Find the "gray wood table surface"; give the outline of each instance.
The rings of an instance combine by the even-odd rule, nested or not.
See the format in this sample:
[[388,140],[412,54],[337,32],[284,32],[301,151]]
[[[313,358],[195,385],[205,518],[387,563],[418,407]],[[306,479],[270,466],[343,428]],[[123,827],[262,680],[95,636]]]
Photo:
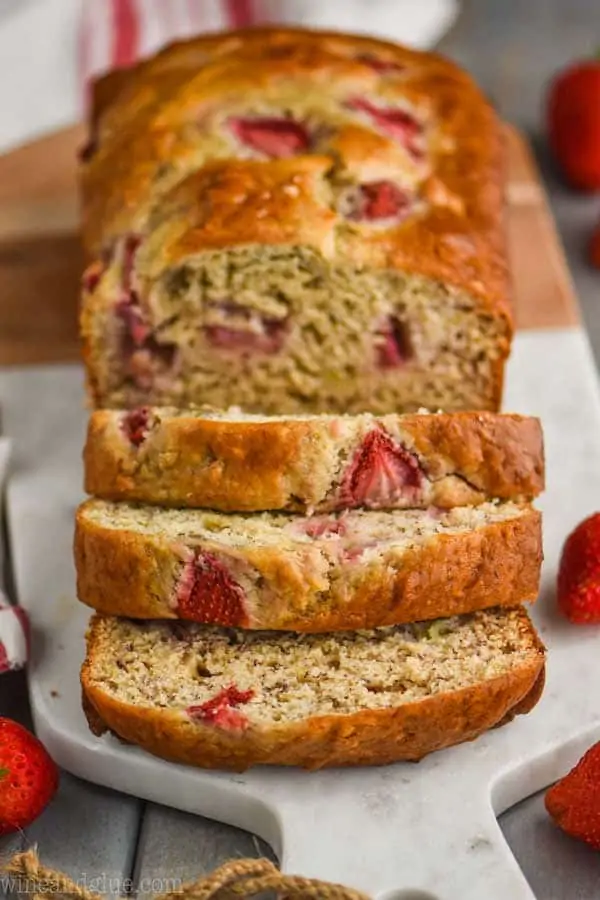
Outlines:
[[[592,227],[600,215],[600,199],[580,196],[567,190],[560,182],[548,158],[543,139],[543,97],[548,80],[555,71],[573,58],[592,53],[600,43],[600,1],[596,0],[475,0],[465,3],[459,20],[440,48],[469,69],[492,98],[502,115],[525,130],[533,141],[565,247],[596,356],[600,357],[600,274],[587,265],[584,251]],[[45,862],[84,880],[105,893],[119,894],[132,883],[143,895],[159,892],[162,878],[188,879],[207,872],[230,857],[272,855],[266,845],[253,836],[230,827],[131,798],[82,782],[64,773],[59,793],[52,805],[23,836],[0,840],[0,859],[25,844],[38,843]],[[593,900],[600,897],[600,854],[564,837],[548,822],[540,795],[527,799],[501,817],[503,831],[539,900]],[[11,675],[0,678],[0,713],[28,722],[26,691],[23,676]]]

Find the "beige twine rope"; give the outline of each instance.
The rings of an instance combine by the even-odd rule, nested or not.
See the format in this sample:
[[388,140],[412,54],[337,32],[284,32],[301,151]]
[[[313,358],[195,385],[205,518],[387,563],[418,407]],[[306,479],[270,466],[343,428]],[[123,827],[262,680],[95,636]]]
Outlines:
[[[244,859],[227,862],[208,876],[161,896],[155,900],[230,900],[255,897],[265,891],[276,891],[279,897],[307,900],[369,900],[368,896],[352,889],[339,885],[301,877],[284,875],[268,859]],[[52,900],[100,900],[99,896],[76,884],[62,873],[43,866],[34,850],[30,850],[16,855],[5,865],[0,868],[0,874],[19,880],[15,893],[24,894],[32,900],[48,900],[48,894],[52,895]]]

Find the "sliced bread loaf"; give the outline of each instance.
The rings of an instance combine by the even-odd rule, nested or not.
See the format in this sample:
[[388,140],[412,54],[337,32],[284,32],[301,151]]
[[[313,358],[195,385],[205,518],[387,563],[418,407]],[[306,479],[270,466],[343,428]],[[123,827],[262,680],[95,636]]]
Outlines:
[[400,760],[416,760],[437,749],[468,740],[534,706],[543,688],[544,650],[525,612],[520,608],[506,611],[498,609],[450,619],[363,632],[314,635],[250,632],[178,623],[154,623],[94,617],[88,635],[88,653],[82,672],[84,704],[92,729],[98,734],[107,729],[158,756],[206,768],[244,769],[257,764],[295,765],[313,769],[327,766],[388,763]]
[[100,410],[91,414],[84,456],[86,492],[105,499],[134,501],[180,507],[202,507],[224,511],[292,510],[325,512],[346,508],[423,508],[433,505],[444,508],[481,503],[490,498],[529,500],[544,488],[544,457],[542,432],[538,418],[475,412],[448,414],[385,415],[269,417],[203,409],[183,411],[146,407],[127,412]]
[[456,614],[496,605],[514,605],[537,595],[542,554],[540,513],[526,505],[488,503],[445,511],[358,511],[305,518],[274,513],[235,515],[192,510],[175,510],[94,500],[84,503],[77,514],[75,545],[78,597],[101,613],[139,618],[176,618],[254,629],[287,629],[302,632],[374,627]]

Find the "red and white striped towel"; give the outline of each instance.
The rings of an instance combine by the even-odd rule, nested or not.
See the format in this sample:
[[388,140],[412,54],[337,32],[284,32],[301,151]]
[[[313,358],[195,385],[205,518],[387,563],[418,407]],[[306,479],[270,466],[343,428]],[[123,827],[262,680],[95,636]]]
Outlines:
[[25,611],[20,607],[7,605],[0,591],[0,674],[20,669],[26,664],[28,656],[28,621]]
[[458,11],[458,0],[359,0],[232,0],[94,0],[84,4],[80,46],[80,75],[85,85],[91,78],[113,68],[127,66],[156,51],[170,41],[202,33],[241,28],[254,25],[298,25],[361,32],[426,48],[436,42],[453,21]]
[[291,24],[366,33],[422,48],[433,47],[454,21],[460,9],[460,0],[284,0],[25,0],[0,0],[0,153],[54,130],[68,126],[81,118],[88,80],[114,67],[132,63],[172,40],[203,32],[239,27],[251,24]]
[[[3,574],[2,546],[0,542],[0,674],[4,672],[18,669],[25,665],[28,655],[28,636],[29,632],[25,611],[21,608],[9,605],[1,589]],[[10,447],[7,439],[0,439],[0,493],[7,473]]]
[[82,77],[85,83],[94,75],[113,68],[127,66],[156,51],[169,41],[208,32],[239,28],[282,21],[281,13],[287,2],[274,3],[270,0],[166,0],[107,0],[103,3],[85,4],[82,29],[81,52]]
[[81,39],[81,73],[84,84],[91,77],[111,69],[130,65],[138,59],[154,52],[169,41],[204,32],[243,26],[255,23],[255,7],[260,0],[229,0],[225,2],[218,0],[165,0],[106,0],[84,4]]

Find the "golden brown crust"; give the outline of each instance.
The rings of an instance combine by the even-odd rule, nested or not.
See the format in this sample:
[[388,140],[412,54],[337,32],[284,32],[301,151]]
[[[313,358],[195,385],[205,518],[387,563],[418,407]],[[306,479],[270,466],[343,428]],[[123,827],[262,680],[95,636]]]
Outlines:
[[[104,614],[144,619],[190,618],[198,621],[241,626],[245,628],[318,632],[375,627],[455,615],[496,606],[511,606],[537,598],[542,557],[541,517],[538,511],[528,507],[521,515],[461,533],[433,535],[428,541],[408,549],[384,549],[379,557],[356,561],[324,554],[311,545],[279,546],[249,542],[223,554],[223,546],[201,538],[190,547],[161,536],[102,526],[86,515],[88,503],[78,511],[74,548],[79,600]],[[248,578],[244,583],[244,603],[235,620],[230,612],[225,620],[218,602],[199,608],[178,610],[176,600],[184,564],[197,550],[214,555],[230,570],[241,570]]]
[[[306,231],[312,244],[319,233],[319,247],[328,256],[368,266],[413,272],[456,287],[477,299],[481,309],[504,320],[508,340],[512,318],[508,297],[506,257],[501,222],[502,150],[499,124],[494,112],[467,74],[446,59],[373,39],[289,29],[269,29],[210,36],[175,45],[125,75],[97,87],[98,107],[94,115],[96,149],[82,169],[85,242],[90,253],[96,255],[119,234],[143,229],[153,206],[166,190],[191,175],[177,190],[179,201],[196,208],[198,188],[210,171],[225,179],[214,214],[224,220],[228,204],[232,213],[220,244],[301,242]],[[319,140],[313,166],[316,172],[323,156],[343,164],[348,175],[358,181],[381,176],[382,172],[411,170],[405,155],[396,143],[360,115],[348,112],[347,102],[356,97],[368,96],[392,104],[399,99],[417,109],[430,129],[431,170],[419,188],[427,210],[397,228],[378,230],[339,228],[334,248],[332,211],[322,190],[321,212],[313,211],[314,230],[294,211],[287,218],[277,201],[275,212],[279,229],[265,217],[265,234],[256,231],[264,226],[248,208],[248,227],[233,216],[238,190],[236,172],[260,171],[236,162],[220,163],[215,159],[234,156],[235,151],[220,132],[222,119],[231,109],[235,115],[258,108],[297,107],[299,116],[322,115],[322,126],[333,122],[333,132]],[[175,225],[170,260],[213,245],[207,238],[219,230],[208,212],[200,231],[188,221],[186,240],[180,241],[181,226]],[[399,66],[399,74],[380,73],[369,61],[370,56]],[[264,172],[273,172],[273,190],[277,192],[277,172],[284,161],[270,162]],[[305,107],[304,98],[322,98],[322,108]],[[211,143],[196,123],[207,121]],[[325,232],[316,222],[331,221]],[[208,162],[207,172],[197,171]]]
[[529,712],[541,695],[544,671],[544,648],[524,613],[523,625],[531,634],[532,658],[507,674],[469,688],[440,694],[391,709],[366,710],[350,715],[312,717],[302,721],[258,728],[253,727],[237,735],[192,720],[181,711],[144,708],[124,703],[110,696],[95,682],[93,674],[95,647],[93,622],[88,637],[88,655],[82,669],[82,686],[92,730],[98,734],[98,720],[118,736],[159,757],[200,767],[243,771],[252,766],[264,764],[296,766],[312,769],[334,766],[377,765],[406,760],[419,760],[431,752],[475,738],[491,728],[509,721],[517,714]]
[[402,429],[412,436],[417,454],[435,460],[432,469],[439,460],[452,459],[458,475],[490,497],[506,499],[522,496],[533,498],[544,490],[545,465],[542,428],[539,419],[511,414],[499,415],[482,411],[424,416],[405,416],[402,421]]
[[104,410],[94,412],[90,418],[84,456],[86,493],[108,500],[149,502],[168,506],[208,508],[226,512],[274,510],[317,511],[343,507],[335,495],[343,476],[344,460],[351,459],[371,430],[382,427],[411,452],[415,452],[426,474],[426,485],[419,497],[399,496],[390,505],[396,508],[436,506],[445,508],[478,503],[490,499],[533,500],[544,488],[544,450],[540,420],[523,416],[480,413],[390,416],[381,419],[363,418],[353,421],[323,418],[254,421],[169,414],[169,410],[151,410],[147,435],[138,447],[125,436],[122,413]]

